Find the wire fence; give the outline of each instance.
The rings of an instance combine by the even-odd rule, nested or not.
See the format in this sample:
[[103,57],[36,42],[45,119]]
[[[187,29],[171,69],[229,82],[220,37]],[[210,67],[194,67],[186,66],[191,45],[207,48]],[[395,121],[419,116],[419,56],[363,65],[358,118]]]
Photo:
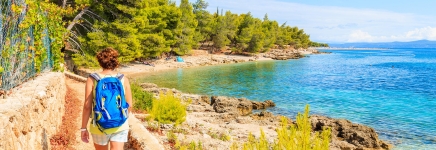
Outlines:
[[[7,91],[19,85],[29,79],[37,75],[37,69],[43,72],[52,70],[54,61],[51,56],[51,40],[49,36],[47,26],[41,30],[43,33],[41,38],[35,40],[35,25],[31,25],[30,28],[23,29],[19,26],[26,19],[27,7],[25,0],[1,0],[0,5],[1,14],[0,19],[0,70],[4,70],[1,73],[0,91]],[[46,51],[44,55],[40,56],[39,52],[36,52],[35,47],[37,43],[42,43],[43,47]],[[47,24],[43,22],[39,22],[39,28],[41,24]],[[41,14],[46,14],[42,11],[40,11]],[[20,11],[13,10],[15,9],[20,9]],[[36,62],[38,62],[38,66],[36,66]],[[38,57],[34,56],[38,55]]]

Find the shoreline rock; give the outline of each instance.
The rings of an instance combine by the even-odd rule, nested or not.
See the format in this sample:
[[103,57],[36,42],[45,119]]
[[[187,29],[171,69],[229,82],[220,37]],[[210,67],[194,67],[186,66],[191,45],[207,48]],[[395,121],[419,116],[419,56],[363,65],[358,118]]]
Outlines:
[[305,57],[299,52],[295,50],[288,50],[274,49],[264,54],[263,53],[263,57],[270,58],[276,60],[280,60],[297,59]]
[[330,127],[332,130],[332,141],[335,148],[340,149],[365,149],[369,148],[374,149],[391,149],[393,146],[379,139],[377,134],[373,128],[363,125],[353,123],[348,120],[344,119],[335,119],[323,116],[315,115],[310,116],[310,121],[312,125],[312,131],[321,131],[325,127]]

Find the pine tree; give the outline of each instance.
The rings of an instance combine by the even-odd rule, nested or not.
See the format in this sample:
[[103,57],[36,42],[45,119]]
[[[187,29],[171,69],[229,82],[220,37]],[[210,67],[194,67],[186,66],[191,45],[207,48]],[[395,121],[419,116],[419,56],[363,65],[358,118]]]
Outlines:
[[211,36],[211,37],[213,44],[214,50],[220,50],[227,45],[230,44],[230,41],[227,36],[228,29],[226,27],[226,23],[223,16],[216,14],[215,15],[215,23],[213,29],[214,32],[213,33]]
[[263,47],[261,51],[259,52],[264,52],[268,51],[271,47],[273,47],[276,42],[277,36],[276,38],[278,31],[278,23],[275,21],[270,21],[267,14],[266,13],[263,21],[262,24],[262,29],[265,36],[263,43]]
[[193,13],[193,7],[189,2],[188,0],[181,0],[181,3],[179,8],[182,14],[176,30],[175,29],[176,38],[176,42],[174,46],[175,48],[175,52],[176,52],[183,55],[189,53],[190,49],[191,50],[192,46],[196,46],[198,42],[194,41],[195,29],[197,26],[197,19],[196,21],[195,16]]
[[247,49],[249,45],[248,44],[251,40],[253,34],[254,24],[254,19],[251,14],[250,11],[249,13],[241,15],[240,17],[242,18],[241,22],[238,28],[236,42],[236,48],[239,50],[244,51]]
[[247,52],[256,53],[260,52],[263,48],[264,46],[265,34],[263,31],[262,25],[262,21],[260,19],[256,18],[255,17],[252,29],[252,35],[249,42],[246,44],[248,44],[248,48],[246,50]]
[[239,15],[231,13],[230,11],[226,11],[225,15],[223,16],[224,18],[224,23],[225,27],[227,30],[226,35],[227,37],[230,41],[231,46],[234,46],[236,42],[238,28],[241,20],[240,19]]
[[202,47],[206,41],[212,41],[211,36],[213,33],[213,25],[214,23],[213,16],[206,10],[208,6],[208,3],[203,0],[197,0],[193,5],[193,11],[195,15],[195,19],[196,19],[198,23],[195,34],[194,39],[195,42],[200,42],[201,44]]

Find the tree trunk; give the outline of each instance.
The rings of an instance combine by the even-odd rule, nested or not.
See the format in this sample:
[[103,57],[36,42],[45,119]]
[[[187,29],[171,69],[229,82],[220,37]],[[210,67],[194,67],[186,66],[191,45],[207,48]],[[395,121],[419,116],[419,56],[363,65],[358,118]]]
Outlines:
[[67,3],[67,0],[63,0],[62,3],[62,8],[65,8]]
[[77,22],[82,16],[89,8],[90,7],[85,7],[80,13],[76,15],[76,16],[70,24],[68,25],[67,30],[70,31],[74,26]]

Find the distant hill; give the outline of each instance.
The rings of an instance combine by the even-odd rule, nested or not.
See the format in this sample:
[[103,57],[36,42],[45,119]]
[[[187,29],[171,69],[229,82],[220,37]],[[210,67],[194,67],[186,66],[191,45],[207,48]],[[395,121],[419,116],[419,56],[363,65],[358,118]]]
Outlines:
[[335,43],[328,43],[331,48],[436,48],[436,41],[422,40],[417,40],[419,41],[403,42],[392,42],[372,43],[339,43],[341,44]]

